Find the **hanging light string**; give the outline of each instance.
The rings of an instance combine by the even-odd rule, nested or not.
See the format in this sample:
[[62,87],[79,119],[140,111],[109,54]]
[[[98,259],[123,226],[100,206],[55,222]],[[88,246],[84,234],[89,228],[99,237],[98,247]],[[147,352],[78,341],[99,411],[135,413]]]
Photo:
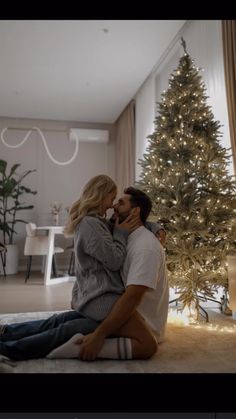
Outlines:
[[1,139],[4,145],[10,148],[17,148],[21,146],[27,141],[33,130],[36,130],[40,136],[44,144],[47,153],[49,157],[53,162],[54,163],[60,165],[67,165],[71,163],[75,158],[78,152],[79,145],[79,141],[78,137],[73,139],[76,143],[75,150],[73,156],[68,160],[64,162],[61,162],[55,159],[52,155],[49,149],[45,138],[43,133],[40,128],[36,127],[32,127],[32,129],[28,131],[26,135],[20,143],[16,145],[12,145],[8,144],[4,138],[4,133],[8,130],[8,126],[1,131]]

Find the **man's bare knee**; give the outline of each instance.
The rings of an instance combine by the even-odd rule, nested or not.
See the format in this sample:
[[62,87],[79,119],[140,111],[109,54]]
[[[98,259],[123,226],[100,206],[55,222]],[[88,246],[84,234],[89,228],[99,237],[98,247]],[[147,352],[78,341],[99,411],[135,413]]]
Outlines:
[[133,358],[136,359],[148,359],[152,357],[156,352],[158,348],[158,344],[157,341],[154,336],[150,336],[147,340],[147,338],[141,342],[142,341],[133,341]]
[[158,348],[158,344],[156,338],[153,336],[151,337],[147,343],[147,346],[144,354],[145,356],[144,360],[145,359],[149,359],[150,358],[157,352]]

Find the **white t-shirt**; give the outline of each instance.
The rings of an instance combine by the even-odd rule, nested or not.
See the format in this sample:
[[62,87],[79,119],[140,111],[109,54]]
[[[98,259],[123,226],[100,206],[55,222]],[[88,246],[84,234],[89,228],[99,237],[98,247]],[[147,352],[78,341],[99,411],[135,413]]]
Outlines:
[[146,291],[138,308],[140,313],[154,330],[158,336],[159,343],[164,338],[166,322],[167,322],[169,294],[169,290],[166,265],[165,260],[165,253],[163,248],[159,241],[152,232],[148,231],[145,227],[141,226],[129,235],[127,246],[127,254],[121,273],[122,279],[126,287],[129,285],[142,285],[151,288]]

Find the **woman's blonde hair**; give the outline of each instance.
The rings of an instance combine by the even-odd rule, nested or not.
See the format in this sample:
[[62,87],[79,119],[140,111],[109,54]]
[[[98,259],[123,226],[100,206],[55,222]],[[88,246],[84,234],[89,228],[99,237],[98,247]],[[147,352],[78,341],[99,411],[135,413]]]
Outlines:
[[69,212],[69,216],[68,220],[64,229],[64,233],[67,235],[73,234],[77,224],[81,221],[84,216],[89,214],[98,215],[101,209],[102,204],[104,199],[110,193],[117,190],[116,183],[107,175],[102,174],[94,177],[86,184],[79,199],[73,203],[71,207]]

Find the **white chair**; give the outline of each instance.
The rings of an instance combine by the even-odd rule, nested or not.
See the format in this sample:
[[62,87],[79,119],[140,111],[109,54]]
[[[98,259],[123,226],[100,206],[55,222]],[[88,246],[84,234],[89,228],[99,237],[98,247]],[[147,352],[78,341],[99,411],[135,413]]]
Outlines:
[[[26,226],[26,231],[27,235],[26,237],[24,251],[24,255],[29,256],[28,260],[26,277],[25,282],[29,279],[30,275],[32,260],[32,256],[35,255],[45,256],[48,254],[49,242],[47,235],[41,235],[37,234],[36,224],[32,223],[28,223]],[[54,257],[55,253],[63,253],[64,249],[60,247],[54,247],[52,266],[53,272],[55,278],[57,276],[56,271],[56,265]]]

